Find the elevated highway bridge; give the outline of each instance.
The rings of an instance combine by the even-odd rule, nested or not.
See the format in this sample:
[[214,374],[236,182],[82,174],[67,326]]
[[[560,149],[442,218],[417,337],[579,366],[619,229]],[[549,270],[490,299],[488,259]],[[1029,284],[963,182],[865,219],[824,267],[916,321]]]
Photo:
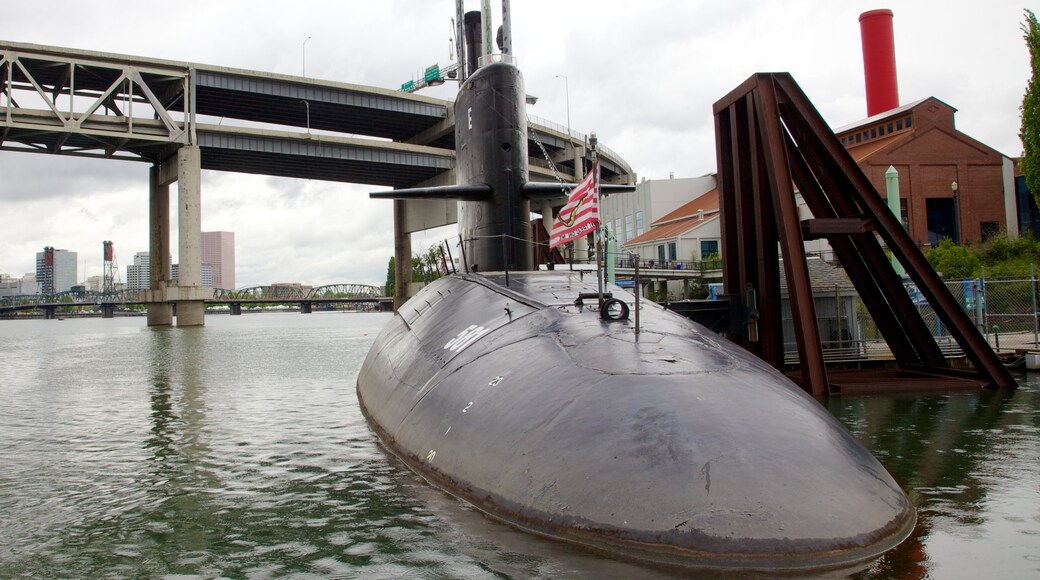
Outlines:
[[[149,304],[149,325],[172,324],[172,303],[179,303],[177,325],[202,325],[205,292],[201,286],[201,169],[345,182],[396,188],[454,184],[454,116],[451,102],[395,90],[256,71],[0,40],[0,150],[130,160],[152,164],[149,188],[150,254],[153,258],[151,287],[140,299]],[[579,180],[586,138],[552,123],[531,117],[529,142],[531,180]],[[455,203],[440,200],[394,201],[398,263],[410,264],[409,233],[455,222]],[[179,283],[169,279],[169,185],[178,182],[178,230]],[[607,147],[598,145],[604,183],[632,183],[635,177],[626,162]],[[545,212],[562,198],[535,209]]]

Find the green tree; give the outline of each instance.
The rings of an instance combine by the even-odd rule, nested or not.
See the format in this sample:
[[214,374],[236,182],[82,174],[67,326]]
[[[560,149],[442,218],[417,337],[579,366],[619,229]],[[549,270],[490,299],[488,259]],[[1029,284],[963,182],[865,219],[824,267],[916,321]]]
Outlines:
[[[412,282],[421,282],[428,283],[441,277],[440,267],[441,261],[440,245],[435,243],[430,246],[426,251],[414,254],[412,258]],[[390,256],[384,290],[387,296],[393,296],[396,285],[395,257]]]
[[934,269],[942,274],[946,280],[958,280],[978,276],[981,270],[981,263],[978,255],[970,248],[953,243],[949,238],[945,238],[937,245],[928,250],[925,257]]
[[1025,21],[1021,27],[1030,55],[1031,74],[1021,106],[1022,115],[1020,136],[1023,146],[1023,156],[1021,168],[1027,184],[1033,195],[1035,203],[1040,204],[1040,75],[1040,25],[1033,11],[1025,9]]
[[440,244],[434,243],[424,252],[412,256],[412,281],[428,283],[441,277],[440,268],[441,257],[440,248]]
[[385,291],[385,296],[394,296],[396,274],[395,269],[395,256],[390,256],[384,289]]

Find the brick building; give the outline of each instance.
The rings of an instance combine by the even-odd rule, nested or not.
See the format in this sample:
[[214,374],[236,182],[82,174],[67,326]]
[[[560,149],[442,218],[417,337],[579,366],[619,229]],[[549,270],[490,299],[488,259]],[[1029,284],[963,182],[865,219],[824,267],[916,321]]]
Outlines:
[[1013,163],[1008,157],[956,129],[954,118],[955,109],[933,96],[873,116],[835,131],[837,136],[883,197],[886,190],[885,173],[891,165],[899,172],[901,220],[915,242],[921,246],[935,244],[945,237],[960,243],[983,241],[1001,232],[1014,237],[1019,234]]

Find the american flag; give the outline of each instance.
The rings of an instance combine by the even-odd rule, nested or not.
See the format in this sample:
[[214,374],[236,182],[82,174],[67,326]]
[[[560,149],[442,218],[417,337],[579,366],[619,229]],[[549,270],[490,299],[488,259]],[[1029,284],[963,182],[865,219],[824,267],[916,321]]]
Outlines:
[[550,234],[550,249],[574,240],[590,233],[600,224],[599,207],[599,195],[597,181],[597,176],[599,168],[598,164],[591,169],[580,183],[572,190],[567,203],[560,211],[553,223]]

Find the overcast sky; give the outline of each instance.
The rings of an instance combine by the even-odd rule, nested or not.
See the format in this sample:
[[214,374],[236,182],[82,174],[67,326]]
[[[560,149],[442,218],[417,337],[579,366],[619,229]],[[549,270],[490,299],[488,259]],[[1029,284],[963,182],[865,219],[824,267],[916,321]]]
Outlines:
[[[564,125],[569,120],[576,131],[596,131],[601,141],[626,159],[640,178],[692,177],[716,171],[711,105],[754,72],[789,71],[833,128],[866,117],[858,14],[876,8],[893,9],[900,101],[904,104],[933,95],[957,109],[958,129],[1009,156],[1021,155],[1019,106],[1031,70],[1022,34],[1023,3],[1007,0],[882,2],[855,0],[699,0],[693,1],[513,0],[514,51],[525,78],[526,92],[540,97],[529,113]],[[292,74],[353,83],[394,89],[430,63],[447,64],[453,0],[349,0],[297,2],[186,0],[173,4],[54,0],[42,4],[4,0],[0,39]],[[202,229],[236,232],[237,287],[287,281],[314,285],[340,282],[383,283],[393,247],[391,202],[367,200],[368,186],[205,171],[202,178]],[[2,151],[0,155],[0,272],[18,276],[35,270],[35,254],[47,245],[79,252],[80,280],[102,273],[102,240],[113,240],[123,278],[135,252],[148,250],[147,167],[144,163],[72,158]],[[422,94],[451,100],[457,85],[450,83]],[[430,244],[431,236],[416,236],[415,249]],[[466,0],[466,9],[478,9],[477,0]]]

